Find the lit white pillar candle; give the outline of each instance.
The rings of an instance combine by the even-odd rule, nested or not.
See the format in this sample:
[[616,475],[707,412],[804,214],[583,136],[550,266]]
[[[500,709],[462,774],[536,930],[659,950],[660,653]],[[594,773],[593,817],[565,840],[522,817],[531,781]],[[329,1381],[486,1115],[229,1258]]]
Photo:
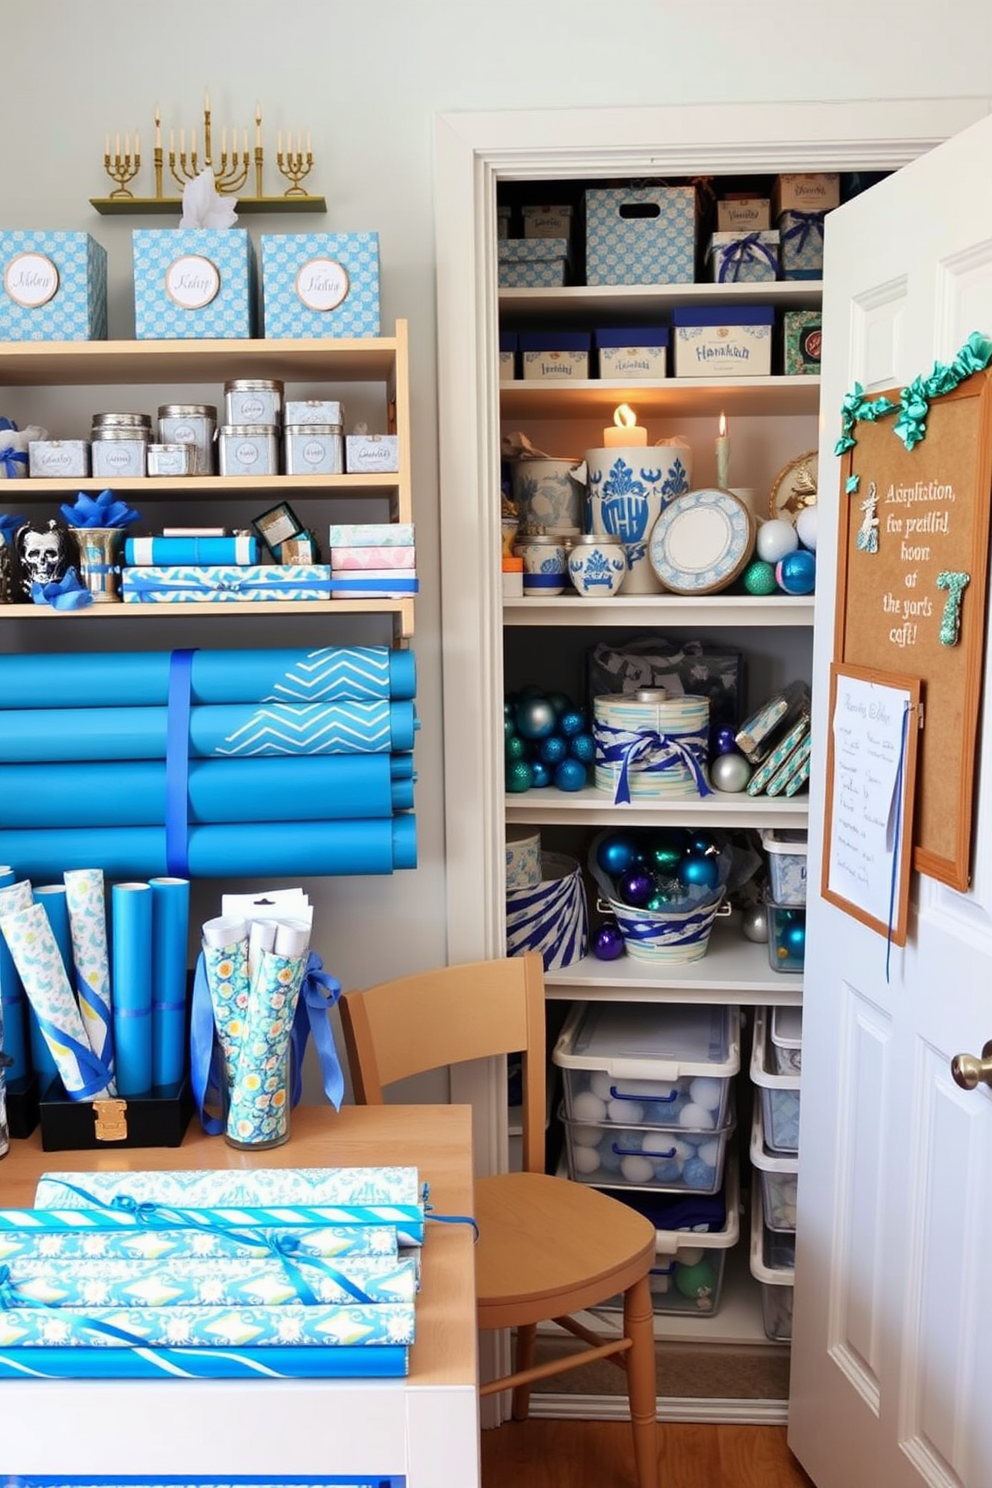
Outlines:
[[614,412],[614,426],[605,428],[603,432],[603,448],[630,447],[643,447],[647,445],[647,429],[637,424],[635,412],[626,404],[622,404]]

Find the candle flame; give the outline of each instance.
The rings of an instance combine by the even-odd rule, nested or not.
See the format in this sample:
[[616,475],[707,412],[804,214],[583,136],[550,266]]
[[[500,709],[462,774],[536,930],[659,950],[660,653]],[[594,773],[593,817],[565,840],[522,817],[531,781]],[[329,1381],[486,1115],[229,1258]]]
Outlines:
[[635,412],[627,404],[623,404],[615,409],[614,416],[614,424],[618,427],[627,428],[631,428],[637,425],[637,417]]
[[727,421],[725,415],[721,411],[719,422],[719,437],[722,438],[726,437],[727,431]]

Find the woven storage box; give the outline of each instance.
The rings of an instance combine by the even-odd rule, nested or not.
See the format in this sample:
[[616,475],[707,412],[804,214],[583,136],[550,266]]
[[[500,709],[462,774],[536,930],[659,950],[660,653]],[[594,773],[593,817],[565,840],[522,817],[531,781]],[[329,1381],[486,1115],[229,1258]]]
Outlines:
[[535,950],[541,953],[545,971],[569,966],[586,954],[588,942],[588,912],[585,888],[578,863],[573,858],[546,852],[542,856],[542,879],[537,884],[506,891],[507,954],[512,956]]
[[755,1017],[750,1072],[752,1082],[760,1093],[764,1130],[764,1139],[771,1152],[793,1154],[799,1151],[800,1109],[800,1075],[795,1073],[780,1074],[774,1072],[767,1039],[768,1021],[766,1009],[759,1009]]

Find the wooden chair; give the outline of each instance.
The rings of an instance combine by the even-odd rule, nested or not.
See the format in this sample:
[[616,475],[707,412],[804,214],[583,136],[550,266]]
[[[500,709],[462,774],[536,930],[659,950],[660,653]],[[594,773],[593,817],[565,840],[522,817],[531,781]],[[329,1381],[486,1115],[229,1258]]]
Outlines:
[[[483,1396],[511,1388],[514,1420],[528,1415],[531,1382],[607,1357],[626,1371],[639,1488],[658,1488],[655,1355],[648,1271],[654,1262],[656,1234],[652,1224],[630,1207],[589,1186],[545,1174],[546,1052],[543,968],[540,955],[530,955],[447,967],[343,994],[339,1003],[355,1096],[359,1103],[382,1104],[384,1087],[414,1074],[483,1057],[520,1052],[523,1056],[523,1171],[481,1178],[475,1184],[475,1215],[479,1230],[476,1258],[478,1321],[480,1329],[516,1329],[515,1371],[481,1386]],[[534,1365],[536,1324],[551,1319],[589,1346],[561,1360]],[[568,1316],[623,1293],[623,1336],[606,1340]]]

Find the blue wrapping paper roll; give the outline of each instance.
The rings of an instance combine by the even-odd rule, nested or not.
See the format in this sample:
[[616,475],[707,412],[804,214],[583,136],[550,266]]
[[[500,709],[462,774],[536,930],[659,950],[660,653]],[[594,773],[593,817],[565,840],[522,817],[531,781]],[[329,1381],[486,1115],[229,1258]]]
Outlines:
[[[58,946],[70,985],[75,987],[75,972],[69,911],[64,883],[33,887],[34,899],[43,905]],[[39,1081],[39,1088],[44,1091],[58,1076],[58,1069],[33,1010],[29,1004],[28,1013],[31,1062]]]
[[[27,999],[4,937],[0,931],[0,1047],[10,1058],[12,1062],[5,1072],[7,1081],[15,1081],[27,1077],[31,1069],[28,1051]],[[4,865],[0,867],[0,888],[15,883],[16,874],[10,866]]]
[[[187,791],[189,822],[204,824],[244,821],[248,810],[255,821],[374,818],[413,808],[413,756],[380,754],[194,760],[190,762]],[[165,761],[125,760],[0,765],[0,827],[155,826],[166,820],[167,778]]]
[[174,1378],[400,1378],[408,1373],[408,1351],[405,1346],[351,1347],[291,1346],[227,1349],[216,1347],[184,1348],[150,1348],[23,1347],[0,1351],[0,1378],[70,1379],[79,1378],[125,1379]]
[[[412,751],[417,723],[413,701],[300,704],[254,703],[193,706],[190,711],[189,754],[193,757],[252,757],[271,755],[297,756]],[[44,709],[0,712],[0,763],[147,759],[166,758],[169,717],[168,707],[125,707],[75,708],[63,714]]]
[[416,823],[413,813],[389,819],[338,822],[244,823],[189,827],[186,867],[180,875],[168,862],[165,827],[47,829],[0,831],[0,856],[17,864],[19,872],[31,877],[46,878],[72,867],[100,867],[107,878],[196,877],[283,877],[297,879],[302,875],[343,876],[388,873],[417,866]]
[[113,1022],[115,1063],[118,1094],[123,1097],[140,1095],[150,1090],[152,1082],[152,891],[148,882],[114,883],[111,891]]
[[[410,700],[417,694],[414,652],[380,647],[195,651],[192,658],[191,695],[194,705],[267,701],[347,701]],[[133,706],[164,705],[168,697],[172,652],[130,652],[94,654],[0,655],[0,695],[7,709],[42,708],[50,709],[110,707],[125,699]]]
[[149,879],[152,896],[152,1083],[154,1088],[170,1085],[182,1079],[185,1068],[188,937],[190,887],[188,880],[174,877],[153,878]]

